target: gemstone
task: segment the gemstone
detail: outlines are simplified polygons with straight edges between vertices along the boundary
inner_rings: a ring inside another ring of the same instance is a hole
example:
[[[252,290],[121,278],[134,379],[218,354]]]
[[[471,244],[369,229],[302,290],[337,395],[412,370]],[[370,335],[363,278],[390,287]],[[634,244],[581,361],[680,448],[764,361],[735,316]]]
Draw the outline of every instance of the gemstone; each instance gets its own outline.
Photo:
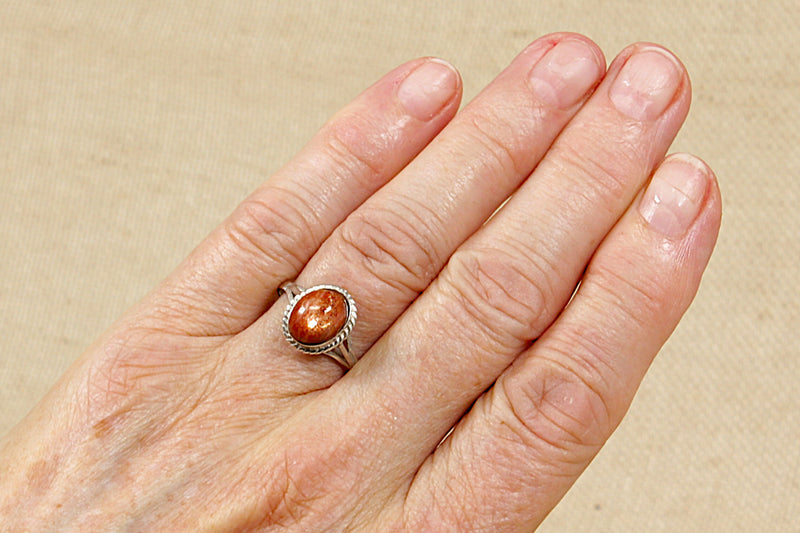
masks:
[[[319,289],[306,294],[295,304],[288,321],[289,332],[294,339],[305,345],[317,345],[326,342],[335,337],[347,322],[348,314],[348,304],[343,294],[329,289]]]

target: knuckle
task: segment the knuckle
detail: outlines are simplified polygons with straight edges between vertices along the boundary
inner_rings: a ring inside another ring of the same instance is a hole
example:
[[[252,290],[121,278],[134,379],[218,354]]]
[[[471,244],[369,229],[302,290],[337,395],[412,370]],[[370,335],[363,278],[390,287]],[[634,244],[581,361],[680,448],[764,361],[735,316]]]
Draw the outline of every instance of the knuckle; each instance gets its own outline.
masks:
[[[611,414],[607,400],[602,388],[581,372],[568,365],[548,359],[537,360],[537,368],[534,375],[527,375],[523,378],[511,377],[499,381],[502,400],[506,413],[505,422],[526,447],[537,450],[545,461],[556,467],[571,463],[581,469],[604,443],[612,431]]]
[[[607,148],[595,148],[592,153],[580,152],[575,148],[578,144],[556,143],[551,149],[552,159],[559,169],[559,175],[570,177],[577,187],[592,205],[597,206],[598,199],[602,200],[599,205],[608,207],[616,212],[616,207],[620,200],[627,198],[632,190],[629,176],[644,176],[644,167],[641,162],[637,145],[621,142],[613,146],[613,152],[609,152]],[[579,146],[593,146],[590,142]]]
[[[303,215],[302,200],[291,193],[284,191],[279,195],[276,190],[275,201],[268,202],[252,197],[247,199],[239,205],[233,214],[223,225],[223,229],[230,243],[238,249],[258,258],[260,263],[265,258],[279,264],[289,262],[292,267],[299,269],[308,259],[301,251],[317,248],[315,225]],[[284,193],[288,198],[280,198]]]
[[[469,119],[470,128],[466,130],[470,142],[478,145],[481,149],[481,160],[487,160],[483,155],[488,155],[490,163],[497,167],[488,175],[495,175],[499,172],[503,175],[510,175],[517,176],[528,172],[524,162],[521,147],[515,143],[516,138],[506,138],[502,132],[513,132],[517,130],[509,126],[504,128],[504,121],[499,117],[488,117],[471,115]],[[490,129],[486,124],[494,124]],[[517,134],[518,139],[522,139],[523,136]]]
[[[357,264],[357,270],[365,272],[377,279],[394,287],[404,293],[416,294],[425,289],[442,262],[433,241],[436,232],[428,229],[434,224],[427,219],[436,216],[421,206],[410,207],[398,200],[390,209],[382,209],[378,212],[371,208],[363,207],[352,214],[340,228],[338,241],[339,253],[347,264]]]
[[[131,421],[143,417],[156,416],[184,420],[196,406],[194,401],[210,387],[215,375],[215,363],[208,363],[207,357],[200,357],[182,340],[157,331],[131,329],[115,333],[106,341],[102,355],[94,360],[86,375],[86,419],[92,426],[96,437],[101,438],[115,430],[129,425]],[[193,383],[192,387],[183,386],[184,383]],[[155,431],[149,438],[158,438]]]
[[[635,275],[635,265],[631,264],[622,269],[619,264],[613,266],[600,263],[589,268],[586,278],[587,293],[596,292],[596,297],[586,299],[603,307],[603,312],[608,314],[612,311],[619,315],[624,323],[646,329],[654,322],[674,315],[683,298],[677,298],[669,290],[667,281],[670,276],[642,275]],[[634,261],[633,257],[622,261]]]
[[[134,395],[143,374],[153,375],[149,372],[141,372],[146,368],[156,366],[149,356],[153,349],[152,333],[125,331],[114,336],[105,344],[102,356],[95,361],[90,372],[87,374],[90,405],[101,405],[112,403],[116,399],[130,398]]]
[[[298,470],[297,465],[302,463],[293,463],[287,458],[284,462],[271,469],[262,520],[259,526],[263,528],[296,526],[302,523],[311,511],[315,501],[320,499],[319,492],[309,485],[309,481],[313,481],[314,477],[309,477]],[[310,461],[306,458],[306,464]]]
[[[277,527],[298,526],[304,531],[328,531],[336,524],[340,525],[348,521],[358,503],[358,495],[363,493],[361,473],[343,468],[348,459],[347,452],[350,446],[344,445],[345,451],[329,449],[322,440],[314,443],[301,440],[274,457],[268,468],[268,477],[257,482],[263,495],[263,507],[259,510],[260,520],[255,529],[259,530]]]
[[[543,321],[549,313],[548,306],[551,291],[546,271],[537,267],[536,261],[527,256],[522,265],[518,255],[513,255],[495,250],[472,250],[460,250],[453,255],[442,278],[449,296],[455,301],[457,312],[468,317],[472,324],[476,324],[488,330],[497,341],[503,339],[516,345],[537,337],[543,327]]]
[[[592,384],[592,389],[603,393],[602,397],[609,397],[605,392],[620,388],[621,382],[621,377],[611,358],[619,351],[619,347],[615,345],[609,337],[607,330],[594,324],[569,324],[558,329],[558,334],[548,337],[547,341],[539,346],[537,357],[552,364],[565,366],[581,377],[582,381],[588,384]],[[570,363],[560,363],[566,360]]]
[[[223,314],[208,314],[209,309],[216,309],[215,305],[209,298],[207,294],[199,290],[194,285],[184,286],[167,286],[152,296],[149,302],[149,312],[141,318],[139,325],[155,329],[163,329],[168,323],[173,333],[181,333],[191,336],[215,336],[219,334],[219,326],[227,320],[244,318],[237,315],[235,309]]]
[[[375,125],[369,123],[368,119],[352,115],[344,119],[332,122],[323,129],[323,139],[324,153],[334,162],[334,166],[349,175],[357,175],[366,174],[367,180],[384,173],[386,165],[386,153],[393,144],[388,136],[372,135],[368,134],[376,129]]]

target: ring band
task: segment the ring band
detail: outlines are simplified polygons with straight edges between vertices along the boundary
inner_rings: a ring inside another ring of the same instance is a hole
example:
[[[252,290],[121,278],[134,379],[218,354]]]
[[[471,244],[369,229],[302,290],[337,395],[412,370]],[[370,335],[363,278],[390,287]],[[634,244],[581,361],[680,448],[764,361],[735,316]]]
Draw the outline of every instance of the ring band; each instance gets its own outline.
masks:
[[[355,301],[345,289],[334,285],[318,285],[305,289],[292,282],[284,282],[277,291],[279,295],[286,294],[289,300],[283,316],[282,327],[285,338],[292,346],[307,354],[325,354],[347,369],[351,369],[358,359],[350,352],[348,340],[357,318]]]

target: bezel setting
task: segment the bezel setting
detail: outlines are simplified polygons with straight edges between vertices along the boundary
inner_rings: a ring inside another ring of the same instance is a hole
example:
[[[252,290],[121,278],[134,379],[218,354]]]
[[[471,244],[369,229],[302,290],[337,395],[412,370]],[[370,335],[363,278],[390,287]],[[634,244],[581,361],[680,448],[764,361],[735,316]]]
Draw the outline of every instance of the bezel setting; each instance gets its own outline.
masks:
[[[346,341],[353,329],[357,318],[356,304],[353,298],[346,290],[339,286],[323,284],[324,285],[316,285],[305,289],[291,298],[284,312],[282,323],[283,334],[289,343],[300,351],[310,354],[316,354],[325,353],[335,349]],[[341,294],[345,299],[347,310],[347,317],[345,323],[333,338],[319,344],[309,345],[300,342],[292,336],[289,326],[289,320],[296,305],[304,296],[319,290],[329,290]]]

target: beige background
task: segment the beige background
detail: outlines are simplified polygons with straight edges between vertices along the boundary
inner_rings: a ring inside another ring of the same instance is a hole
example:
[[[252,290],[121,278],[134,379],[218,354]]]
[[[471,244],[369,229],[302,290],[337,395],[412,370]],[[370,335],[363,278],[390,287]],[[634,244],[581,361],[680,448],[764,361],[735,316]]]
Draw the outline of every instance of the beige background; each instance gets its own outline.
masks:
[[[673,0],[666,3],[620,0],[537,2],[294,2],[4,1],[0,1],[0,434],[15,424],[89,342],[166,274],[246,194],[295,152],[326,118],[384,72],[413,56],[437,55],[452,61],[463,73],[467,100],[485,84],[530,40],[554,30],[574,30],[592,36],[611,57],[627,43],[644,39],[668,45],[684,60],[694,79],[694,109],[673,149],[697,152],[718,171],[725,201],[721,239],[696,302],[646,378],[628,418],[584,476],[547,521],[540,531],[687,531],[691,532],[800,531],[800,322],[798,284],[800,252],[800,140],[797,96],[800,83],[800,3]]]

